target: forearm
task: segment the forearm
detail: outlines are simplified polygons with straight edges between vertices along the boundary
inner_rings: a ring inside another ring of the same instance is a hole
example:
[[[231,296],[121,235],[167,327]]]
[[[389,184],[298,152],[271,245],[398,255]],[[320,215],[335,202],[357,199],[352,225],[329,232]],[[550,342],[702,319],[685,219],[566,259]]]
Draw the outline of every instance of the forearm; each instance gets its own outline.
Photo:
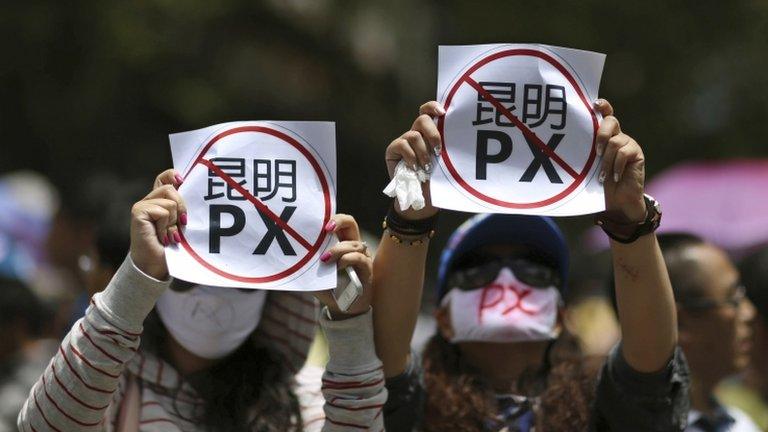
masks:
[[[660,370],[667,364],[677,342],[677,325],[675,304],[671,286],[664,261],[655,234],[644,235],[629,245],[611,241],[612,256],[619,318],[622,331],[622,354],[630,366],[640,372],[652,372]]]
[[[329,320],[325,317],[321,317],[320,322],[328,341],[329,351],[329,360],[322,381],[322,390],[325,401],[324,409],[326,420],[322,431],[371,430],[383,430],[383,418],[381,414],[387,397],[381,363],[375,353],[371,315],[370,311],[364,314],[342,320]]]
[[[386,231],[383,236],[374,261],[373,282],[375,289],[372,304],[374,312],[373,318],[376,349],[379,357],[383,363],[385,376],[392,377],[401,374],[405,369],[410,352],[410,343],[420,308],[429,240],[417,245],[394,242]]]
[[[78,321],[63,340],[59,350],[32,390],[28,399],[19,415],[19,427],[45,430],[46,426],[66,430],[99,430],[104,414],[112,401],[125,365],[132,358],[139,346],[139,337],[144,319],[152,308],[156,299],[167,286],[168,282],[154,280],[142,273],[127,259],[104,291],[96,295],[84,318]]]
[[[419,356],[416,354],[411,357],[406,366],[406,370],[402,374],[386,379],[386,385],[388,396],[383,412],[386,430],[399,431],[414,431],[421,423],[423,416],[425,393],[423,385],[423,371]]]
[[[384,365],[384,372],[387,377],[397,376],[405,370],[410,353],[410,344],[420,307],[424,278],[426,257],[429,241],[429,234],[434,226],[438,209],[432,205],[429,181],[420,183],[425,205],[417,210],[414,206],[401,209],[398,202],[393,203],[392,214],[388,215],[387,221],[396,223],[392,226],[403,239],[401,243],[390,238],[389,229],[385,231],[375,257],[373,273],[374,295],[373,300],[375,339],[377,352]],[[419,115],[409,130],[390,143],[385,152],[385,159],[390,177],[394,178],[397,165],[402,162],[413,168],[418,165],[428,172],[430,164],[437,163],[442,143],[434,118],[445,115],[445,110],[438,102],[432,101],[422,105],[419,109]],[[406,238],[404,232],[417,237],[412,239]],[[411,191],[412,185],[406,188]]]

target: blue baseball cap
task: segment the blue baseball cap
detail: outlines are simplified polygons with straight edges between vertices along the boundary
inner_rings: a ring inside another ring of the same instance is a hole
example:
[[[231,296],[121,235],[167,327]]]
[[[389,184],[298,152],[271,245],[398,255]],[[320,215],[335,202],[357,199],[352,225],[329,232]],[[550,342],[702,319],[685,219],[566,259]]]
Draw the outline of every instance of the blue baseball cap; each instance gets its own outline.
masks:
[[[465,254],[480,247],[487,245],[508,244],[522,245],[546,256],[552,260],[560,274],[561,284],[558,288],[564,296],[569,264],[569,254],[564,235],[552,218],[541,216],[498,214],[478,214],[469,219],[456,229],[449,239],[441,254],[438,272],[437,291],[438,303],[447,292],[447,276],[454,263]]]

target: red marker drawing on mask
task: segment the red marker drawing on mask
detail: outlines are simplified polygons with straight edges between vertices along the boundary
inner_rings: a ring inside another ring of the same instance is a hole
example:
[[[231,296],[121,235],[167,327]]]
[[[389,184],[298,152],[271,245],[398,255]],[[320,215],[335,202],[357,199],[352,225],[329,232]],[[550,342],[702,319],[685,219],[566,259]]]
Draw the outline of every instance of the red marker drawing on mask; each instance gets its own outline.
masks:
[[[484,287],[478,309],[478,322],[482,324],[483,315],[486,311],[494,309],[501,303],[507,304],[512,303],[501,312],[501,315],[508,315],[515,310],[519,310],[528,315],[532,316],[538,313],[538,310],[527,308],[523,301],[527,297],[534,292],[530,289],[510,284],[493,283]],[[513,294],[515,300],[507,299],[507,291]],[[500,294],[493,299],[491,296],[494,291]]]

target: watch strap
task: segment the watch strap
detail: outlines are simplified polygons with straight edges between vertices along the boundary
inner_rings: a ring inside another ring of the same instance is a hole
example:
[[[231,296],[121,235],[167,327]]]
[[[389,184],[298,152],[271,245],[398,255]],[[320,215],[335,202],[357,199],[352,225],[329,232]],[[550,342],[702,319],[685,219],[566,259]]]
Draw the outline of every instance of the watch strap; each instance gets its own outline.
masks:
[[[644,198],[646,206],[646,215],[643,221],[639,223],[627,220],[626,216],[622,213],[618,211],[606,211],[596,214],[595,223],[600,226],[607,235],[612,239],[618,242],[626,244],[632,243],[640,237],[653,232],[659,227],[661,218],[661,212],[657,202],[650,196],[646,194]]]

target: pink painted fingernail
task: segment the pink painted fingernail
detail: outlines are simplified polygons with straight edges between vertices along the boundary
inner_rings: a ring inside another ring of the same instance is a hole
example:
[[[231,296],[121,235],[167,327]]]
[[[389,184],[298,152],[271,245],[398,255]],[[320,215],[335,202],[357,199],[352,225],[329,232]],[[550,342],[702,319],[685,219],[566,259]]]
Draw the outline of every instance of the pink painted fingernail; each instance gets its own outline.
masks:
[[[162,240],[162,244],[165,246],[168,246],[169,242],[168,236],[169,235],[165,234]]]
[[[183,179],[177,172],[174,176],[174,179],[177,184],[177,185],[181,185],[183,183]]]
[[[330,259],[331,255],[331,253],[326,251],[321,255],[320,259],[322,262],[326,262]]]
[[[600,106],[604,103],[602,99],[596,99],[594,102],[595,105],[599,107]]]
[[[336,227],[337,225],[335,221],[334,220],[330,220],[325,226],[324,229],[329,232],[333,231]],[[330,257],[330,254],[329,255]]]
[[[188,220],[187,213],[181,213],[179,217],[180,223],[183,225],[187,225]]]
[[[174,232],[173,234],[173,238],[175,243],[180,243],[181,241],[181,237],[179,233],[178,232]]]
[[[446,113],[445,109],[440,105],[438,105],[436,109],[436,110],[440,116],[445,115]]]

